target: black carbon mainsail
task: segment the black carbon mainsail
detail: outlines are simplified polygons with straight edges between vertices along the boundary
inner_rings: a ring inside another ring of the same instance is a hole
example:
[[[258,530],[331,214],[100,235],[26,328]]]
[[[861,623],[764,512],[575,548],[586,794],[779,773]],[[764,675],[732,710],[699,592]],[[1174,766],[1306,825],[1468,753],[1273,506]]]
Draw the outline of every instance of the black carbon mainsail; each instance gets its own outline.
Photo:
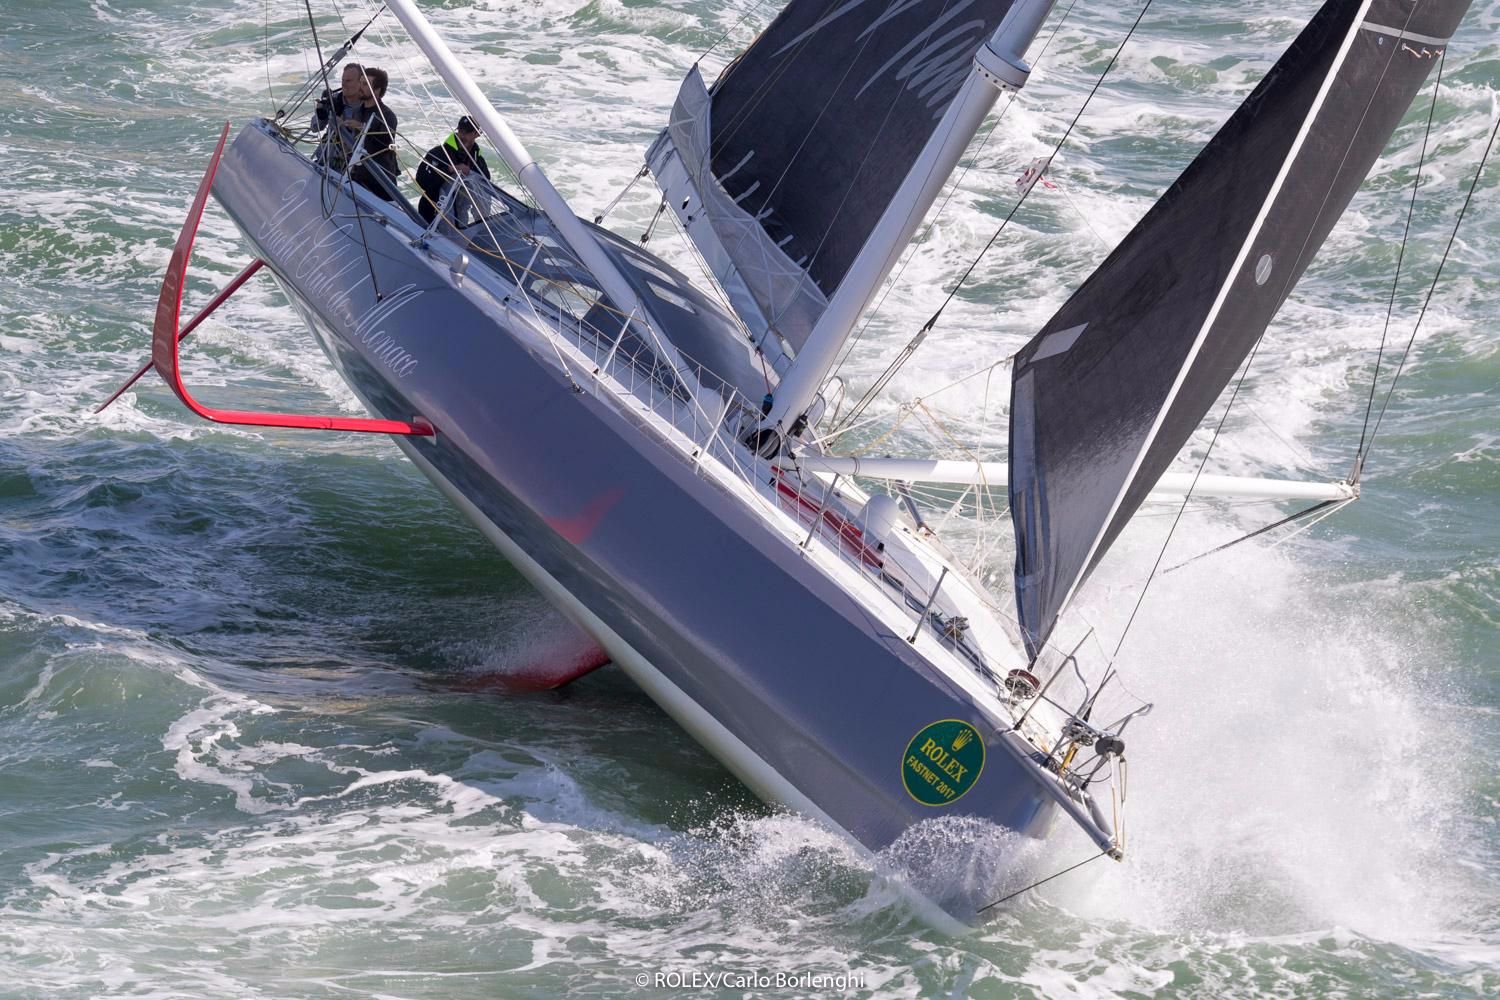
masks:
[[[1015,358],[1010,436],[1010,493],[1017,548],[1015,575],[1019,621],[1030,656],[1037,656],[1072,594],[1097,564],[1249,354],[1362,182],[1433,67],[1470,3],[1463,0],[1329,0],[1204,150],[1108,258]]]
[[[999,25],[1012,0],[794,0],[707,91],[695,67],[684,83],[668,125],[647,157],[659,180],[675,153],[697,194],[686,213],[710,220],[713,246],[701,247],[732,295],[741,290],[754,305],[735,307],[752,327],[770,327],[795,348],[799,348],[969,73],[975,53]]]

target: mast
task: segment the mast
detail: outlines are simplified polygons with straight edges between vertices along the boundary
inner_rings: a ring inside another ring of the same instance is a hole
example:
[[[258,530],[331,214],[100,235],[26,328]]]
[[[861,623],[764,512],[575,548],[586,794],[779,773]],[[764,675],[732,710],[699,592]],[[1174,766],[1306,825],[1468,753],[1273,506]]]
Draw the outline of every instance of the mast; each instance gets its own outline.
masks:
[[[1016,0],[987,43],[977,50],[967,78],[896,194],[887,207],[775,391],[761,428],[777,430],[777,437],[800,434],[806,424],[806,413],[854,326],[916,230],[1002,90],[1020,90],[1031,72],[1023,58],[1056,0]]]
[[[456,97],[479,123],[503,160],[546,215],[581,263],[588,269],[617,309],[654,331],[651,314],[615,262],[600,246],[591,230],[580,220],[478,85],[458,61],[452,50],[411,0],[388,0],[387,6],[399,20]],[[666,338],[656,335],[654,346],[679,373],[686,369],[680,356]],[[696,399],[699,387],[679,378]]]

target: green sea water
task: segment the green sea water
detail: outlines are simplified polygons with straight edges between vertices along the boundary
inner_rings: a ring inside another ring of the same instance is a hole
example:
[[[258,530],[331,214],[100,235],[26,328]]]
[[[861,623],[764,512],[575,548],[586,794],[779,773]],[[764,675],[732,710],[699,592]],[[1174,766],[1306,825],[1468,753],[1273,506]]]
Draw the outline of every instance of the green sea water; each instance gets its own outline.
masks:
[[[1500,174],[1485,175],[1377,434],[1360,502],[1279,546],[1277,533],[1156,580],[1122,650],[1125,684],[1156,709],[1132,728],[1127,861],[1095,864],[1018,899],[975,935],[954,940],[926,927],[885,874],[975,831],[940,825],[873,865],[812,821],[762,805],[610,666],[555,694],[505,691],[508,674],[575,655],[587,645],[385,440],[215,428],[190,418],[154,375],[101,416],[91,410],[144,359],[161,271],[221,124],[273,111],[316,62],[301,5],[251,0],[0,2],[0,914],[0,995],[20,997],[1100,996],[1463,997],[1500,993],[1500,278]],[[873,412],[892,452],[934,453],[944,434],[898,406],[920,395],[950,431],[988,451],[1004,439],[1003,384],[952,381],[1014,352],[1143,213],[1310,17],[1314,4],[1155,2],[1041,187]],[[774,16],[775,3],[451,0],[424,6],[581,214],[602,209],[636,172],[686,69],[704,52],[709,77]],[[1358,442],[1424,128],[1427,91],[1270,333],[1209,461],[1214,472],[1341,478]],[[872,382],[1010,210],[1019,172],[1057,141],[1139,9],[1078,4],[1061,24],[1022,99],[1007,108],[842,370],[856,392]],[[1390,334],[1400,353],[1500,105],[1500,4],[1476,2],[1448,56]],[[257,280],[192,338],[188,376],[210,401],[308,411],[360,412],[273,286]],[[452,127],[434,77],[384,14],[358,54],[392,70],[392,105],[419,147]],[[1168,524],[1145,516],[1100,569],[1076,611],[1117,638]],[[1274,507],[1194,509],[1171,539],[1172,563],[1279,517]],[[211,212],[199,237],[188,302],[200,302],[247,261],[232,224]],[[1015,876],[1048,874],[1087,855],[1083,839],[1060,830]],[[325,49],[365,21],[367,7],[313,4]],[[611,216],[619,232],[638,237],[656,204],[639,188]],[[834,985],[775,985],[776,976],[854,976]],[[651,246],[687,268],[692,258],[666,233]]]

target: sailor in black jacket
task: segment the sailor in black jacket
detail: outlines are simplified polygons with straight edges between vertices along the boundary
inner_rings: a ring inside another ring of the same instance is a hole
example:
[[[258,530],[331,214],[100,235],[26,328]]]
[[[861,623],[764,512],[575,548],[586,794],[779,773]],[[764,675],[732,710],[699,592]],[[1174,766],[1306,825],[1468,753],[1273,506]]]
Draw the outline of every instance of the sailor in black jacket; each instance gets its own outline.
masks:
[[[319,160],[341,170],[363,127],[365,117],[361,107],[366,85],[363,68],[359,63],[346,63],[342,71],[340,91],[326,92],[316,103],[310,126],[311,131],[332,130],[324,139],[325,146],[319,146]]]
[[[435,218],[444,187],[450,180],[476,172],[487,180],[491,177],[488,167],[478,148],[479,131],[473,120],[466,116],[460,119],[455,130],[444,141],[427,152],[416,173],[416,180],[423,193],[418,210],[424,221],[431,224]]]
[[[386,71],[373,67],[365,68],[360,111],[363,121],[368,122],[360,160],[351,171],[351,177],[385,200],[392,201],[397,195],[396,183],[400,176],[400,167],[394,146],[398,125],[397,116],[384,102],[389,80]],[[384,177],[376,176],[375,167],[384,173]]]

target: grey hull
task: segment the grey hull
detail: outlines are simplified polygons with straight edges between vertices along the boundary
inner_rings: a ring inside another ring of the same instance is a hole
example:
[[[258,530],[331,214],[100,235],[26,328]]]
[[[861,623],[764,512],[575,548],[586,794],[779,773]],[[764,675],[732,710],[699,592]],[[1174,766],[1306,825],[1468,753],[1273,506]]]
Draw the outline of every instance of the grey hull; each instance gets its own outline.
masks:
[[[1056,814],[1057,799],[1040,772],[1002,734],[1003,724],[820,571],[810,560],[644,425],[590,392],[577,392],[557,364],[480,305],[471,289],[410,244],[417,227],[355,211],[349,198],[260,122],[244,128],[226,153],[213,192],[278,278],[342,376],[375,413],[400,420],[420,413],[438,429],[434,439],[405,439],[400,444],[535,584],[577,618],[657,701],[753,789],[834,824],[875,853],[923,821],[950,815],[976,816],[1008,830],[1040,837]],[[949,718],[971,723],[987,744],[983,770],[957,802],[937,808],[918,803],[902,782],[907,743],[929,724]],[[975,921],[970,900],[949,908],[960,921]]]

